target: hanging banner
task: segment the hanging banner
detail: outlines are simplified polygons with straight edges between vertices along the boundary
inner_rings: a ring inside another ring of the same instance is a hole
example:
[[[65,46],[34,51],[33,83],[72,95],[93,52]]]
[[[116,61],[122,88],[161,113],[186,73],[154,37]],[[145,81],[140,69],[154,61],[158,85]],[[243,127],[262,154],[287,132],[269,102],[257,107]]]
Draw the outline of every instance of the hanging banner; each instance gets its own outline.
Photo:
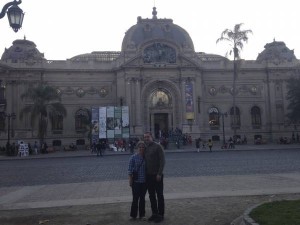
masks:
[[[92,107],[92,141],[97,143],[99,139],[117,139],[128,138],[130,137],[129,114],[129,106],[116,107],[112,106],[108,106],[106,107]]]
[[[114,131],[115,133],[114,126],[114,111],[115,107],[111,106],[110,106],[106,108],[107,117],[106,118],[106,124],[107,134],[107,138],[115,138]]]
[[[122,138],[122,126],[121,122],[122,118],[122,108],[120,107],[115,107],[114,112],[114,132],[115,138]]]
[[[99,134],[99,108],[97,107],[92,107],[92,116],[91,120],[92,126],[92,143],[97,143]]]
[[[106,135],[106,107],[100,107],[99,110],[99,138],[107,138]]]
[[[129,107],[127,106],[123,106],[122,109],[122,137],[125,138],[129,138],[130,136],[129,119]]]
[[[186,118],[187,120],[194,119],[194,112],[193,95],[193,88],[192,83],[188,82],[185,85],[185,93],[186,109]]]

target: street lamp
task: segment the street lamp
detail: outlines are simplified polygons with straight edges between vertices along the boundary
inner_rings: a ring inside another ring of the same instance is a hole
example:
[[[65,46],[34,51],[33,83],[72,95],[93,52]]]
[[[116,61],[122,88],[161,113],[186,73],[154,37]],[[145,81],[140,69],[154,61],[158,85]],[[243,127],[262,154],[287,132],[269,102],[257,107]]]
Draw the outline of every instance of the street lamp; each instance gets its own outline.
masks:
[[[10,2],[6,4],[5,4],[0,14],[0,19],[2,19],[5,15],[7,12],[9,23],[13,30],[16,32],[22,27],[23,17],[24,19],[24,14],[21,8],[18,7],[18,5],[22,3],[22,0],[17,1],[17,0],[12,1],[14,2]]]
[[[5,117],[8,119],[8,131],[7,142],[7,146],[10,147],[10,129],[11,119],[15,119],[16,118],[16,114],[14,113],[5,113],[4,116]]]
[[[225,136],[224,121],[224,115],[226,118],[228,114],[226,113],[228,112],[223,113],[219,112],[219,118],[221,115],[222,119],[222,123],[223,137],[223,145],[225,146],[226,143]]]

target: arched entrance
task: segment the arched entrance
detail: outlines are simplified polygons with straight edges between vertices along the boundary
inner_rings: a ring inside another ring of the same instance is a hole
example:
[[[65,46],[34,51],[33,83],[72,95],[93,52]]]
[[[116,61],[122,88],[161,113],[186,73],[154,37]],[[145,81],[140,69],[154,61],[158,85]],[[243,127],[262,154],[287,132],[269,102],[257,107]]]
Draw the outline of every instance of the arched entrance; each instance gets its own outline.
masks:
[[[168,113],[155,113],[153,114],[154,118],[154,132],[155,138],[159,138],[167,135],[169,130],[168,117]]]
[[[150,125],[155,136],[155,138],[159,138],[163,136],[167,136],[169,131],[172,126],[172,120],[170,120],[173,114],[171,101],[172,97],[171,96],[167,91],[168,90],[160,89],[152,92],[150,96],[150,105],[149,109],[150,113]]]
[[[178,92],[177,88],[172,84],[166,81],[155,81],[145,89],[143,93],[144,109],[144,118],[142,118],[144,122],[144,129],[152,132],[155,138],[159,138],[163,136],[168,137],[169,131],[173,130],[181,124],[181,111],[179,106],[180,104]]]

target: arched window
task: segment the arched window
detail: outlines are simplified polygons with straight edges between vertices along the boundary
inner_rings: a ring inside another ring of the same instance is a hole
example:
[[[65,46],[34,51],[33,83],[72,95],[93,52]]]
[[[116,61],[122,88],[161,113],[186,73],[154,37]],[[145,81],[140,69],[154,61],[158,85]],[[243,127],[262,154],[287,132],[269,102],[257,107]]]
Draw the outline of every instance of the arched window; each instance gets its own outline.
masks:
[[[239,127],[241,126],[240,115],[240,111],[238,107],[235,107],[235,114],[234,112],[234,108],[232,107],[230,111],[231,122],[231,126],[234,127]]]
[[[86,130],[88,125],[89,125],[90,121],[89,114],[87,109],[81,109],[77,111],[75,115],[75,130],[78,131],[82,130]]]
[[[210,127],[216,127],[216,126],[218,127],[220,125],[219,120],[219,110],[215,107],[213,107],[209,109],[209,123]]]
[[[255,106],[251,108],[251,116],[252,124],[253,128],[260,128],[261,124],[261,115],[260,108],[256,106]]]
[[[151,102],[153,107],[165,107],[170,105],[170,98],[168,94],[164,91],[163,90],[159,90],[159,91],[154,92],[151,97]]]
[[[51,118],[52,127],[52,131],[62,131],[63,129],[63,115],[57,112],[53,112]]]

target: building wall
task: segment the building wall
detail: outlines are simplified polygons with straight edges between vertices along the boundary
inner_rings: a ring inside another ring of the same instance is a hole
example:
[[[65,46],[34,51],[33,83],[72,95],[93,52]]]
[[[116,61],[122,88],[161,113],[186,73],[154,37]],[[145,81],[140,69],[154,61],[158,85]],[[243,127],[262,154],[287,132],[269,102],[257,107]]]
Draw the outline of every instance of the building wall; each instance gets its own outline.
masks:
[[[132,136],[141,136],[145,130],[154,130],[150,117],[155,113],[169,113],[169,129],[178,127],[185,133],[189,133],[194,138],[199,137],[207,139],[215,135],[219,136],[222,142],[222,122],[220,117],[220,125],[212,128],[209,124],[209,108],[216,107],[223,113],[229,113],[232,106],[233,62],[220,59],[215,61],[204,61],[191,55],[182,59],[179,52],[176,64],[158,66],[154,64],[145,64],[141,61],[140,56],[134,56],[132,61],[126,60],[122,63],[118,60],[110,62],[94,61],[90,62],[52,61],[38,62],[33,64],[5,62],[1,62],[0,76],[5,88],[6,108],[2,110],[8,113],[13,112],[17,114],[17,118],[12,123],[12,141],[22,140],[33,143],[37,138],[37,127],[31,127],[29,118],[19,119],[19,112],[25,105],[30,103],[20,97],[26,90],[41,81],[57,88],[60,93],[68,114],[64,119],[63,133],[53,133],[49,122],[46,140],[50,146],[53,140],[61,140],[63,145],[67,145],[79,139],[85,139],[89,143],[87,134],[75,132],[75,114],[77,110],[84,108],[90,110],[92,106],[113,106],[128,105],[130,112],[130,132]],[[236,106],[240,109],[241,127],[237,131],[237,135],[246,136],[251,143],[256,135],[261,135],[266,142],[275,142],[281,136],[291,137],[292,132],[297,131],[294,126],[287,123],[285,117],[288,103],[285,98],[287,92],[286,80],[293,76],[297,76],[296,69],[299,63],[284,63],[279,65],[273,64],[266,65],[252,61],[242,61],[239,70],[236,85],[238,92],[236,96]],[[150,107],[150,97],[152,93],[159,90],[164,90],[170,94],[172,101],[171,107]],[[190,81],[193,86],[194,119],[190,121],[186,120],[185,83]],[[254,105],[261,109],[261,119],[262,123],[260,128],[253,128],[251,121],[251,109]],[[234,135],[229,114],[224,120],[226,139]],[[0,145],[4,146],[7,138],[7,130],[5,129],[0,132]]]

